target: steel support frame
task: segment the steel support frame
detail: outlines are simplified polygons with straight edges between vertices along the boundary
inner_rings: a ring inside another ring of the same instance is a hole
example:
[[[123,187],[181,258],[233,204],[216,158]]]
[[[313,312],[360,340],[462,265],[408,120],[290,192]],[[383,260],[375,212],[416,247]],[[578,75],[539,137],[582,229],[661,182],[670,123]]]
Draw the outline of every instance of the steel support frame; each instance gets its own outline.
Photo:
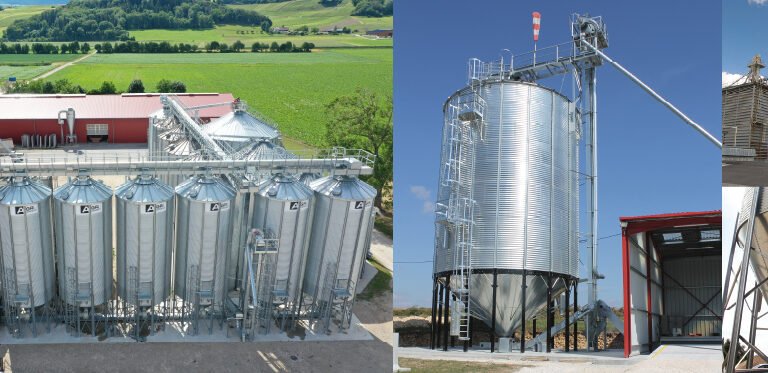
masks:
[[[738,284],[737,297],[735,305],[734,321],[730,341],[731,344],[725,359],[725,373],[733,373],[737,364],[737,354],[739,341],[747,342],[750,350],[749,353],[754,352],[762,356],[763,352],[758,349],[752,344],[741,336],[741,328],[745,301],[746,296],[747,278],[750,262],[750,254],[754,232],[756,215],[758,204],[761,194],[761,188],[757,187],[752,188],[752,199],[747,222],[745,240],[739,265],[739,274],[736,280]],[[731,250],[732,256],[735,256],[735,250]],[[758,296],[760,292],[755,292],[754,297]],[[735,258],[729,258],[731,264]],[[724,287],[728,288],[729,284],[727,282]],[[732,269],[728,267],[727,271],[730,272]],[[753,367],[747,366],[748,370]],[[756,313],[753,308],[751,312]]]

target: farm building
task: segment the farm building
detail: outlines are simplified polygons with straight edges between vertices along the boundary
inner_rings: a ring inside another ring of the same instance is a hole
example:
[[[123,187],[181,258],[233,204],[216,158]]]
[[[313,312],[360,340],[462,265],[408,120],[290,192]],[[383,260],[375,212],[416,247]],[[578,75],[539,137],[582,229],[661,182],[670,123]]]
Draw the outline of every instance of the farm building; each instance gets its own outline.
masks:
[[[765,67],[759,55],[755,55],[749,66],[750,72],[732,84],[722,88],[722,121],[723,145],[728,148],[754,151],[755,159],[768,159],[768,121],[768,82],[760,75],[760,70]]]
[[[71,108],[74,112],[74,131],[79,143],[96,142],[121,143],[147,143],[147,131],[150,115],[162,109],[162,104],[158,94],[85,95],[81,93],[73,95],[0,95],[0,138],[12,138],[16,146],[21,145],[23,135],[35,135],[46,136],[54,134],[61,140],[62,130],[68,134],[66,120],[59,124],[60,114]],[[207,93],[176,94],[176,98],[187,107],[193,107],[231,102],[235,99],[231,94]],[[225,115],[231,110],[226,105],[214,107],[201,108],[197,114],[203,122]]]
[[[721,289],[721,262],[722,258],[721,235],[721,211],[703,211],[620,218],[622,230],[622,250],[624,303],[624,325],[624,357],[650,352],[661,345],[672,343],[721,343],[723,308]]]
[[[391,29],[375,29],[377,30],[372,30],[367,32],[366,34],[368,35],[380,37],[385,38],[389,38],[393,37],[393,30]]]

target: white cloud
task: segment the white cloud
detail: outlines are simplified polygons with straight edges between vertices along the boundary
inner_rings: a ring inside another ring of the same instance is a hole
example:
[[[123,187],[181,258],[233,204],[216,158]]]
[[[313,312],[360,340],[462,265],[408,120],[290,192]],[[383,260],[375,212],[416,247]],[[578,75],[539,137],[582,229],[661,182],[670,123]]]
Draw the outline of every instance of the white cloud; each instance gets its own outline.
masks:
[[[418,199],[423,200],[429,200],[431,196],[431,191],[427,188],[423,186],[418,185],[414,185],[410,187],[410,189],[411,193],[415,195]]]
[[[765,5],[768,1],[768,0],[748,0],[748,4],[763,5]]]
[[[743,75],[739,74],[730,73],[726,72],[722,72],[722,87],[725,87],[730,85],[737,81],[739,79],[743,77]],[[768,2],[768,0],[762,0],[767,2]]]

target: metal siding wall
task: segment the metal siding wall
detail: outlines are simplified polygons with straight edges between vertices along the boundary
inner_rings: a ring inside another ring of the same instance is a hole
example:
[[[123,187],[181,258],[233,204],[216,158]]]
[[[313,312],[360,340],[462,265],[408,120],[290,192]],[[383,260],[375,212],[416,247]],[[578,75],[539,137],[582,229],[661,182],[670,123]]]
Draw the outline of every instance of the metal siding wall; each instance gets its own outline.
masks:
[[[630,285],[631,327],[631,353],[634,354],[648,352],[647,296],[646,263],[646,257],[642,250],[644,250],[645,238],[645,233],[640,233],[630,236],[629,243]]]
[[[678,258],[666,260],[663,264],[665,272],[683,285],[701,301],[706,302],[711,299],[708,307],[716,311],[723,309],[722,298],[719,294],[721,285],[721,256]],[[662,319],[662,329],[671,335],[672,328],[682,328],[683,336],[692,333],[699,333],[705,336],[720,335],[722,328],[722,321],[714,314],[705,308],[683,328],[683,323],[691,317],[702,306],[675,282],[665,275],[665,299],[666,311]]]

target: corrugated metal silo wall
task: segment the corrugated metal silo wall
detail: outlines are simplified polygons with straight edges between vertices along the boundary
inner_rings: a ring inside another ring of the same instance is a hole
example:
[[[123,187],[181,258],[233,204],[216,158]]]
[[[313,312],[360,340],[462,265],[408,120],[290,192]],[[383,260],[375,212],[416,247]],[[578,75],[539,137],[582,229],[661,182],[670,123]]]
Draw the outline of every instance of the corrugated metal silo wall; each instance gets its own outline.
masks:
[[[752,148],[756,150],[757,158],[764,159],[768,156],[768,147],[766,143],[768,138],[768,85],[750,83],[737,86],[724,88],[722,92],[722,139],[725,146],[744,148]]]
[[[665,260],[663,264],[665,273],[664,285],[665,289],[664,293],[665,305],[664,314],[662,318],[662,331],[664,335],[671,334],[673,328],[682,328],[682,335],[697,334],[704,336],[711,336],[720,335],[722,328],[722,320],[709,309],[719,311],[723,309],[722,298],[719,294],[721,287],[721,256],[699,256],[701,257],[678,258]],[[694,296],[703,302],[712,299],[705,308],[696,313],[703,306],[691,296]],[[677,281],[671,281],[670,277],[675,279]]]

